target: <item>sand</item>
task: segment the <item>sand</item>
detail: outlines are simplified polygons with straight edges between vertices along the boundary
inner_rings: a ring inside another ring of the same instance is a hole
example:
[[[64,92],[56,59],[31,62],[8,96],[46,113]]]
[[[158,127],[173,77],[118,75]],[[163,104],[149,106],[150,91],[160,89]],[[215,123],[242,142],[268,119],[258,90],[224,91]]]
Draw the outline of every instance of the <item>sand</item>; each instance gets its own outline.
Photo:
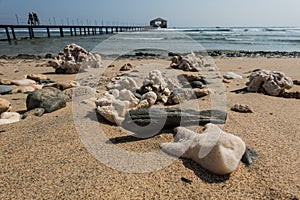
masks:
[[[147,173],[127,173],[113,169],[99,161],[87,151],[75,127],[71,102],[65,108],[49,114],[45,114],[41,117],[30,117],[16,123],[0,126],[0,199],[61,199],[84,199],[88,198],[97,199],[294,199],[300,199],[299,155],[300,151],[299,141],[300,137],[300,103],[298,99],[287,99],[254,93],[236,94],[229,91],[245,87],[247,72],[258,68],[282,71],[296,80],[300,80],[300,59],[290,58],[221,58],[214,61],[222,74],[230,70],[244,76],[243,80],[234,80],[224,85],[226,90],[226,104],[228,115],[224,130],[241,137],[249,147],[257,152],[259,156],[249,168],[241,163],[236,171],[230,175],[224,176],[218,176],[210,173],[191,161],[184,159],[177,159],[169,165],[158,170]],[[107,123],[102,120],[99,125],[109,139],[115,143],[118,147],[135,152],[145,152],[158,149],[160,143],[172,140],[172,131],[154,137],[146,140],[136,140],[121,132],[119,127]],[[51,67],[36,67],[36,63],[42,64],[48,60],[0,60],[0,70],[2,74],[0,78],[17,79],[23,78],[25,74],[36,73],[43,73],[55,81],[74,80],[77,75],[56,75]],[[21,112],[26,110],[26,94],[1,95],[12,103],[13,111]],[[135,65],[151,63],[151,60],[122,60],[115,63],[116,67],[107,69],[105,73],[107,77],[112,77],[119,73],[118,69],[125,63],[129,62]],[[231,111],[230,107],[237,103],[246,104],[253,108],[254,113],[238,113]],[[300,91],[300,86],[295,86],[292,91]],[[168,64],[169,60],[160,60],[159,63]],[[188,179],[192,183],[186,183],[182,178]],[[202,102],[209,101],[207,97]],[[109,60],[104,65],[109,65]]]

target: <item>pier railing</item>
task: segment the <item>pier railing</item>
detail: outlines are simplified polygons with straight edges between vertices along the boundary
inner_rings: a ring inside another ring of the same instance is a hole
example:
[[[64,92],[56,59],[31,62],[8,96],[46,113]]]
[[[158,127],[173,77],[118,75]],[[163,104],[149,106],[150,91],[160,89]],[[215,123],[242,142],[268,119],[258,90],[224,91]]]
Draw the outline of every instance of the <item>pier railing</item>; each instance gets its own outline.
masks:
[[[35,38],[35,31],[38,29],[45,29],[47,33],[45,36],[49,38],[53,36],[51,36],[51,30],[54,29],[59,30],[59,36],[64,37],[68,32],[68,36],[86,36],[90,35],[111,34],[119,32],[141,31],[145,29],[145,27],[143,26],[77,26],[49,25],[0,25],[0,29],[4,29],[6,34],[6,37],[7,41],[11,42],[11,40],[17,40],[16,33],[15,29],[23,29],[27,30],[29,38],[31,39]]]

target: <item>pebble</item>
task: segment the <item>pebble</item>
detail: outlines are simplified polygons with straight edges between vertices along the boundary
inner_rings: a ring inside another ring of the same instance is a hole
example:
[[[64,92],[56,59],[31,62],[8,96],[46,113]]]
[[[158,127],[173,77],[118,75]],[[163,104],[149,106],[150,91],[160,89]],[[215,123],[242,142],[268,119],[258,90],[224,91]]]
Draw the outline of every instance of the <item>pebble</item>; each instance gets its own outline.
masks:
[[[248,105],[240,104],[236,104],[230,108],[232,109],[230,110],[243,113],[253,113],[252,107],[251,109]]]

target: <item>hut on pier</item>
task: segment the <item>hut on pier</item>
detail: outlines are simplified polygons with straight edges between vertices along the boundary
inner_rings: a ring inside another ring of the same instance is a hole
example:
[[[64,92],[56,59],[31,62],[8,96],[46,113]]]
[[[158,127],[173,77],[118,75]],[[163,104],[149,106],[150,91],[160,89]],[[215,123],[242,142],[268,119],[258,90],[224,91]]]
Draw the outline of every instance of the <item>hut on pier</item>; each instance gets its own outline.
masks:
[[[167,20],[166,20],[162,18],[157,18],[155,19],[154,19],[150,21],[150,26],[153,27],[159,28],[157,27],[163,28],[167,28]]]

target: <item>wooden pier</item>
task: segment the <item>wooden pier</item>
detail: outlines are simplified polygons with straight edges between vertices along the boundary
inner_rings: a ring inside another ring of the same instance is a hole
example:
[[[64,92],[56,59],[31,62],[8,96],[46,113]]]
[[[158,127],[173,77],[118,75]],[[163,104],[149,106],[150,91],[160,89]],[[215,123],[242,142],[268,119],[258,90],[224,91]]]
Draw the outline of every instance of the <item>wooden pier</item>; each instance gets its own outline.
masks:
[[[43,29],[47,31],[46,37],[50,38],[51,37],[51,30],[59,30],[59,35],[60,37],[69,36],[86,36],[90,35],[111,34],[120,32],[141,31],[145,29],[145,27],[143,26],[73,26],[51,25],[0,25],[0,29],[4,29],[6,34],[7,41],[11,42],[13,40],[17,40],[16,33],[15,29],[24,29],[28,31],[28,35],[30,39],[36,38],[35,37],[35,31],[38,29]]]

